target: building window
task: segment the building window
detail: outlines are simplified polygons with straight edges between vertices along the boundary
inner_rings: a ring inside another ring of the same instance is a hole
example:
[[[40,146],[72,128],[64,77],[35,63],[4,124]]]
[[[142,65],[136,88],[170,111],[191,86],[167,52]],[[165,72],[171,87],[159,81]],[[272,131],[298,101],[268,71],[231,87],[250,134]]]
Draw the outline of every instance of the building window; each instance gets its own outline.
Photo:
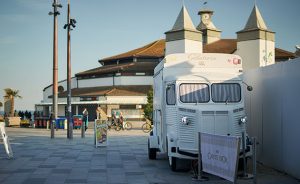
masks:
[[[97,97],[80,97],[80,101],[97,101]]]
[[[172,85],[168,85],[166,89],[166,99],[167,105],[175,105],[176,103],[176,95],[175,88],[175,84],[170,84]]]
[[[181,84],[179,88],[180,94],[180,101],[184,103],[205,103],[209,102],[210,99],[209,88],[208,84],[198,83],[189,83],[184,84]]]
[[[62,86],[58,86],[58,93],[60,93],[64,92],[64,87]]]

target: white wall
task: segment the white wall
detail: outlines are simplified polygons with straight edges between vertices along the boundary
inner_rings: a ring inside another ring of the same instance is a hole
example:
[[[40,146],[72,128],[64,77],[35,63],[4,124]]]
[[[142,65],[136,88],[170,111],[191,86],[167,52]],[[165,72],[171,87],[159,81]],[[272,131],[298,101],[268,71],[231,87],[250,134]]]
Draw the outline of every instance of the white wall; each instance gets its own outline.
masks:
[[[82,79],[78,80],[78,87],[80,88],[89,87],[106,86],[112,86],[113,84],[113,77],[109,77],[105,78],[100,78],[86,79]]]
[[[256,136],[259,142],[258,149],[258,159],[259,161],[276,169],[281,170],[295,177],[300,179],[300,159],[299,155],[300,151],[300,109],[299,111],[300,98],[299,94],[300,88],[300,74],[299,70],[300,66],[300,58],[288,62],[280,63],[249,71],[244,73],[244,79],[246,83],[253,86],[253,92],[245,92],[246,98],[246,109],[249,117],[248,132],[250,136]]]
[[[48,103],[52,102],[52,99],[47,97],[53,94],[52,89],[53,89],[52,86],[49,87],[44,90],[46,91],[43,91],[43,101],[44,103]],[[61,86],[64,88],[64,91],[68,90],[67,89],[67,81],[65,80],[61,81],[58,82],[58,87]],[[71,80],[71,88],[77,88],[77,78],[75,77],[74,76]]]
[[[234,53],[242,57],[243,61],[243,71],[245,71],[256,68],[261,66],[265,66],[270,65],[275,63],[275,44],[273,41],[269,41],[260,39],[256,40],[251,40],[239,42],[237,42],[237,51]],[[264,51],[267,51],[267,58],[266,56],[266,52]]]
[[[167,55],[175,53],[200,53],[204,52],[202,51],[203,49],[202,42],[198,41],[196,41],[184,39],[185,40],[179,40],[166,42],[166,54],[164,55]]]
[[[107,99],[106,103],[109,104],[146,104],[147,102],[147,96],[107,96]]]
[[[151,76],[118,76],[114,77],[101,78],[89,79],[82,79],[78,80],[78,85],[80,88],[87,87],[109,86],[118,85],[152,85],[153,83],[153,77]]]
[[[153,76],[121,76],[119,77],[115,77],[115,85],[153,85]]]

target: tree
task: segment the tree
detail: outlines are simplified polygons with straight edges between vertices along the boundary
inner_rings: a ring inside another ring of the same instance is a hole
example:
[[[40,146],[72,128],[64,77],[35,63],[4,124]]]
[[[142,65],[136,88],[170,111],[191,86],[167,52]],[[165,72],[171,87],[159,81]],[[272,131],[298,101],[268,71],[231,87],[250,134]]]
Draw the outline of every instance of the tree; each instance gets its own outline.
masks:
[[[152,88],[148,91],[147,96],[147,104],[146,104],[144,109],[145,117],[146,118],[150,120],[151,121],[152,121],[153,107],[153,88],[151,87]]]
[[[11,103],[10,108],[10,112],[9,114],[12,118],[14,115],[14,102],[15,98],[22,98],[19,94],[19,90],[14,90],[10,88],[6,88],[5,90],[4,88],[5,94],[4,98],[7,100],[10,100]]]

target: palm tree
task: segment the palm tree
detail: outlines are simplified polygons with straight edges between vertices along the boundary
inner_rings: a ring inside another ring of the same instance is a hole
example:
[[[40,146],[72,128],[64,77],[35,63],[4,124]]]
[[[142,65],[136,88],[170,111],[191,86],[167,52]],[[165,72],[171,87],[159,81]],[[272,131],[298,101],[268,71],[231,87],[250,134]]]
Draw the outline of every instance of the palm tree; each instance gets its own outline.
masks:
[[[14,99],[17,98],[22,98],[19,94],[19,90],[14,90],[10,88],[6,88],[5,90],[4,88],[5,94],[4,98],[7,100],[10,100],[11,104],[10,109],[10,117],[13,117],[14,115]]]
[[[0,110],[1,112],[1,107],[4,105],[2,104],[4,103],[0,102]]]

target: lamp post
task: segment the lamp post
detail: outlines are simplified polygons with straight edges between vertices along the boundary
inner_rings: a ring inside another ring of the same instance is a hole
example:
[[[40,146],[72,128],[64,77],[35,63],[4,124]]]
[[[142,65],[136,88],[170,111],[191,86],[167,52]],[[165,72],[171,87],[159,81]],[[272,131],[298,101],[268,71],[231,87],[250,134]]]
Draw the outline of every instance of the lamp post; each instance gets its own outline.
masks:
[[[53,5],[52,3],[53,11],[54,12],[49,12],[49,15],[53,15],[54,19],[53,39],[53,86],[52,105],[52,111],[54,119],[58,118],[57,117],[57,111],[58,107],[57,103],[58,93],[58,63],[57,40],[57,15],[59,15],[60,14],[58,10],[58,8],[62,8],[62,5],[57,3],[57,0],[53,0]],[[54,138],[54,127],[52,124],[51,129],[51,138]],[[49,123],[53,124],[52,122]]]
[[[73,131],[72,116],[71,97],[71,48],[70,41],[71,37],[70,36],[70,32],[72,29],[71,27],[75,28],[76,20],[70,18],[70,0],[68,0],[68,11],[67,20],[67,24],[64,25],[64,29],[67,29],[67,94],[68,92],[67,99],[67,113],[68,111],[67,118],[67,138],[72,139],[73,139]]]

